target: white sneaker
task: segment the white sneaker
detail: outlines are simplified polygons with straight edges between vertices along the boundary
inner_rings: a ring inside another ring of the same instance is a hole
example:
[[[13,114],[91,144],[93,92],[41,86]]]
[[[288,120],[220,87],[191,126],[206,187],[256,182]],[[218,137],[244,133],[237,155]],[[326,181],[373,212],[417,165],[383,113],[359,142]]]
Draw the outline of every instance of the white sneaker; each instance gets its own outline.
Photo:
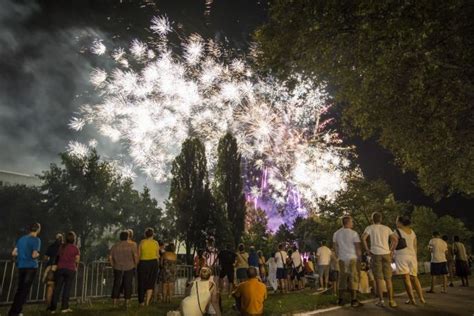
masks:
[[[73,310],[68,308],[69,309],[61,310],[61,313],[69,313],[73,312]]]

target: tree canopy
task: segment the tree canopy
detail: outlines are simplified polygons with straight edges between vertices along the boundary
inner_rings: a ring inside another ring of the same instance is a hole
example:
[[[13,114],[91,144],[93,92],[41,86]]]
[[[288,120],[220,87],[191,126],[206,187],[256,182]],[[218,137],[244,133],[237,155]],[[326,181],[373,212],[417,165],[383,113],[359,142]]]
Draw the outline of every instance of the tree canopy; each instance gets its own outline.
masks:
[[[375,137],[381,145],[390,150],[403,170],[413,171],[417,175],[420,187],[427,193],[438,198],[457,192],[472,196],[474,192],[474,110],[473,96],[474,60],[474,23],[474,4],[470,1],[401,1],[289,0],[274,0],[271,5],[269,22],[257,31],[256,38],[261,50],[258,61],[263,68],[284,77],[294,71],[302,72],[318,81],[327,82],[336,100],[346,104],[343,114],[345,125],[352,132],[356,132],[365,138]]]

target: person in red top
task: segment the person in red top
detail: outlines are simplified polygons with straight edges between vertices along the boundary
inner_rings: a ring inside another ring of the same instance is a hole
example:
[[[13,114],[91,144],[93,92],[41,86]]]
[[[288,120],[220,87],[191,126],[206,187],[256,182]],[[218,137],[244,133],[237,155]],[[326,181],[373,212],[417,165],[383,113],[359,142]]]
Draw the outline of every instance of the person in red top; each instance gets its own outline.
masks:
[[[80,252],[78,248],[75,244],[76,240],[76,235],[72,230],[66,234],[66,243],[61,246],[58,253],[58,265],[55,277],[55,287],[52,301],[48,309],[54,313],[56,312],[57,304],[62,291],[61,313],[73,312],[69,307],[70,292],[80,258]]]

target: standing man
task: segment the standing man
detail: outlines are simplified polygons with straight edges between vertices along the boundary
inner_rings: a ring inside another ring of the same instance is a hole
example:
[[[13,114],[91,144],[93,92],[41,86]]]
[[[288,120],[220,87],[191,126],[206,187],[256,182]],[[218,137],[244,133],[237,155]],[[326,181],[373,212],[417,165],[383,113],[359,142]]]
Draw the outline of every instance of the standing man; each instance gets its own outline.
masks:
[[[288,291],[287,274],[287,268],[286,263],[288,258],[288,254],[287,253],[284,249],[284,244],[282,243],[278,245],[278,249],[274,256],[277,268],[276,275],[278,281],[278,285],[280,289],[281,293],[285,293]]]
[[[390,228],[382,224],[382,214],[378,212],[374,212],[372,215],[372,222],[374,223],[366,228],[362,236],[362,240],[364,247],[369,255],[371,256],[371,267],[376,281],[379,300],[376,305],[382,307],[384,306],[383,293],[383,281],[385,280],[386,285],[389,298],[389,306],[395,308],[397,305],[393,296],[392,273],[392,269],[391,265],[393,256],[398,240],[397,236],[392,231]],[[370,237],[370,248],[368,247],[367,240]]]
[[[448,250],[446,254],[447,264],[448,268],[449,282],[449,287],[454,287],[453,280],[454,280],[455,270],[454,254],[452,245],[449,244],[449,238],[447,235],[443,235],[442,238],[447,244],[448,246]]]
[[[431,264],[430,268],[431,272],[431,287],[428,293],[434,293],[434,289],[436,281],[436,276],[442,276],[443,280],[443,288],[442,293],[447,293],[447,274],[448,276],[447,258],[448,246],[446,242],[440,238],[440,234],[437,232],[433,232],[433,238],[429,242],[428,247],[431,253]]]
[[[220,251],[218,255],[218,261],[220,266],[219,277],[219,287],[221,291],[223,291],[224,285],[224,280],[227,276],[228,288],[227,292],[230,296],[232,287],[234,283],[234,264],[236,260],[236,254],[231,249],[231,245],[226,244],[225,249]]]
[[[359,276],[358,261],[360,261],[361,255],[360,239],[358,233],[353,230],[353,222],[351,216],[344,216],[342,219],[342,228],[335,232],[333,236],[334,249],[339,261],[339,297],[338,304],[342,306],[343,300],[343,295],[345,290],[350,291],[351,297],[351,307],[360,307],[364,305],[357,300],[357,292],[359,285]]]
[[[318,264],[320,289],[321,287],[324,291],[328,289],[329,274],[331,257],[332,252],[331,251],[326,245],[326,241],[323,240],[321,243],[321,246],[317,249],[316,256]]]
[[[136,243],[129,240],[129,231],[122,231],[119,236],[120,241],[111,248],[110,255],[110,261],[114,274],[114,279],[112,291],[112,300],[115,307],[122,291],[123,290],[125,302],[125,306],[127,309],[132,293],[132,285],[134,273],[138,262],[138,251]]]
[[[300,290],[304,289],[304,267],[301,255],[296,245],[293,246],[293,251],[291,256],[291,260],[293,265],[293,279],[296,278],[297,282],[297,289]]]
[[[30,225],[28,234],[19,239],[12,253],[13,257],[16,257],[16,261],[19,272],[17,290],[11,307],[8,316],[16,316],[21,314],[22,308],[26,301],[32,284],[36,275],[38,268],[38,258],[40,255],[41,241],[38,237],[41,230],[41,226],[38,222]]]

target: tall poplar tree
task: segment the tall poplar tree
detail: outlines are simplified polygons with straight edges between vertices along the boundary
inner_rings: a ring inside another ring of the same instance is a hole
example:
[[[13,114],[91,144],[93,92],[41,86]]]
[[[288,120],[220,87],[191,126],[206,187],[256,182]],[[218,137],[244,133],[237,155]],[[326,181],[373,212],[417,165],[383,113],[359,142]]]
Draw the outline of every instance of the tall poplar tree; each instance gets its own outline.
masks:
[[[188,138],[182,145],[181,153],[175,159],[172,166],[172,178],[169,199],[169,207],[174,214],[176,219],[176,226],[179,237],[186,243],[186,255],[188,262],[191,260],[191,252],[195,247],[199,245],[199,241],[203,240],[209,214],[209,208],[204,201],[208,187],[208,175],[206,163],[205,148],[202,142],[196,138]]]
[[[229,231],[234,244],[239,244],[245,227],[245,199],[243,191],[243,183],[241,171],[241,154],[239,153],[236,140],[231,133],[228,133],[220,139],[218,147],[218,161],[216,169],[214,185],[214,194],[217,201],[224,214],[226,220],[229,226]]]

